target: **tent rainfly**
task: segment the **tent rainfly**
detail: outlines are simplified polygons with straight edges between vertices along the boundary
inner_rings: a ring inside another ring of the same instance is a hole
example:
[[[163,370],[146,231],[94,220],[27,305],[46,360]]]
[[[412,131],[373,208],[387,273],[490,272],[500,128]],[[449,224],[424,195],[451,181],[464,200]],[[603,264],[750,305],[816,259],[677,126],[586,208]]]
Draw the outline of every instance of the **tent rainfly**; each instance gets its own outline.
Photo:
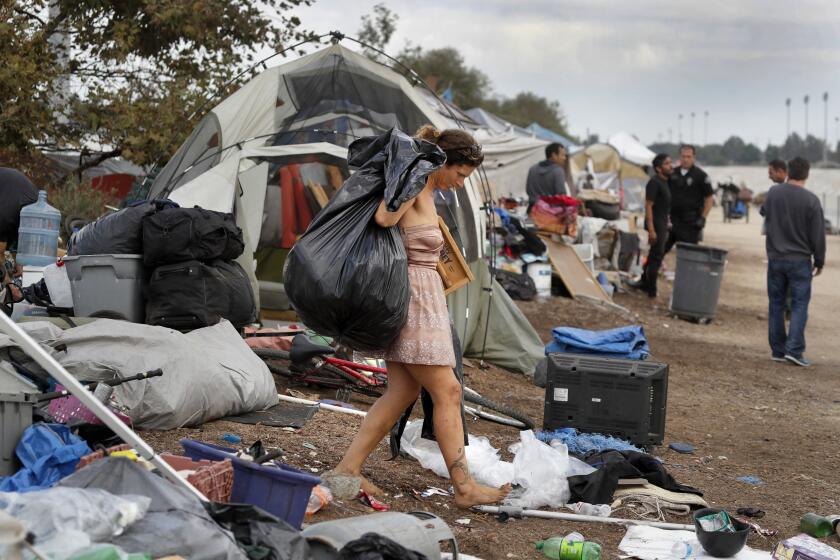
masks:
[[[155,179],[148,198],[170,197],[184,206],[198,205],[219,211],[234,212],[245,237],[246,249],[240,262],[251,277],[256,293],[263,294],[281,278],[285,252],[311,218],[302,198],[284,198],[283,183],[290,175],[298,182],[310,205],[314,205],[347,177],[346,148],[357,137],[381,133],[395,126],[410,133],[428,122],[440,129],[458,126],[429,103],[400,74],[338,44],[262,72],[212,109],[201,121]],[[478,181],[469,180],[464,189],[439,194],[438,211],[462,245],[466,257],[478,280],[449,296],[449,308],[467,356],[480,357],[507,369],[532,374],[544,350],[538,334],[497,282],[490,279],[483,257],[485,232]],[[490,136],[481,137],[489,162],[502,161],[501,165],[487,165],[488,180],[508,181],[502,173],[522,158],[526,147]]]

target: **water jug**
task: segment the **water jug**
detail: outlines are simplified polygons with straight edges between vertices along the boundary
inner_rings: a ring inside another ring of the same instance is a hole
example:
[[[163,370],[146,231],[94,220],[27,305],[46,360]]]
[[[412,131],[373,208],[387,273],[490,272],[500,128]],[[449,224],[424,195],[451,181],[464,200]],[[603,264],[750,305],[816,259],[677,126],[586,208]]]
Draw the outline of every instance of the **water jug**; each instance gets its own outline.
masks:
[[[20,213],[20,223],[18,239],[18,249],[16,261],[20,266],[46,266],[56,261],[58,240],[61,218],[61,212],[47,204],[47,191],[41,190],[38,197],[38,201],[23,208]]]

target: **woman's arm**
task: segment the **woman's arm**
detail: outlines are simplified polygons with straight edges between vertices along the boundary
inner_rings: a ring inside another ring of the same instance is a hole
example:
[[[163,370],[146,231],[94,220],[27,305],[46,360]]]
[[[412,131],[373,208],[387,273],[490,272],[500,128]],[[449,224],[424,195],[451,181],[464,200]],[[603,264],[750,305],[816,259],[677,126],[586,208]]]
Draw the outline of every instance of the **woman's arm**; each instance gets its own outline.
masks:
[[[412,207],[416,200],[416,197],[404,202],[403,202],[398,210],[394,212],[387,211],[384,198],[381,202],[375,214],[374,218],[378,226],[385,228],[391,227],[399,223],[404,214]]]

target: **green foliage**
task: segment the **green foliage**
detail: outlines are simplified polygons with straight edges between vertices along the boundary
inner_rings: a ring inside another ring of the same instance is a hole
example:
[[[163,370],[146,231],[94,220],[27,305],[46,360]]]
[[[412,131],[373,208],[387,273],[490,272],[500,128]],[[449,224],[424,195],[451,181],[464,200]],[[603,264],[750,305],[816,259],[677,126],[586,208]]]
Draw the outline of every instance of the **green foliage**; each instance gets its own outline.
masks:
[[[492,88],[489,78],[481,71],[466,64],[461,53],[452,47],[446,47],[424,50],[420,45],[408,45],[398,54],[397,59],[403,64],[413,70],[439,94],[448,88],[452,89],[454,104],[464,108],[470,108],[480,106]]]
[[[170,157],[201,115],[189,120],[189,116],[200,106],[208,92],[229,93],[225,88],[226,81],[251,64],[256,49],[265,45],[277,48],[306,36],[292,10],[314,0],[56,0],[58,17],[48,18],[48,0],[20,0],[3,2],[0,8],[0,141],[0,145],[22,152],[32,151],[33,145],[77,148],[98,143],[109,155],[121,155],[141,165]],[[70,80],[65,96],[59,95],[60,79]],[[55,32],[62,33],[69,48],[64,47]]]
[[[532,92],[522,92],[511,98],[485,100],[478,105],[517,125],[525,127],[535,122],[548,129],[563,135],[568,136],[566,119],[558,102],[549,100]]]
[[[359,40],[372,46],[379,50],[384,51],[392,36],[396,29],[399,16],[388,8],[384,3],[378,3],[373,8],[373,14],[369,14],[361,16],[361,26],[357,34]],[[374,60],[382,62],[380,54],[372,49],[365,47],[363,50],[366,56]]]

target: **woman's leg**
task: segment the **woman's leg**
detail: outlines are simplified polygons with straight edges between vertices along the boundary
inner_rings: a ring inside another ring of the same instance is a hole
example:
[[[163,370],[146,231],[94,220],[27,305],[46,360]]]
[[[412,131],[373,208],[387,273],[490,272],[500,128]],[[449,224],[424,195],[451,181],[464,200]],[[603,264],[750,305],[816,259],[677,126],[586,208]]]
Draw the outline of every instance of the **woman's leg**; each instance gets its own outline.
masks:
[[[420,383],[411,376],[403,364],[392,362],[387,362],[388,378],[388,386],[384,395],[378,399],[370,409],[365,417],[359,430],[341,461],[335,468],[334,472],[351,474],[355,476],[361,476],[361,468],[364,462],[370,454],[388,433],[399,419],[407,407],[415,401],[420,391]],[[363,491],[376,494],[380,493],[378,489],[363,478]]]
[[[434,418],[435,434],[450,475],[455,491],[455,501],[459,507],[468,508],[474,505],[496,503],[505,497],[510,490],[510,484],[497,489],[479,485],[471,476],[465,453],[463,430],[460,407],[462,390],[459,381],[453,374],[452,369],[444,366],[431,366],[408,364],[408,371],[431,395],[434,405]]]

